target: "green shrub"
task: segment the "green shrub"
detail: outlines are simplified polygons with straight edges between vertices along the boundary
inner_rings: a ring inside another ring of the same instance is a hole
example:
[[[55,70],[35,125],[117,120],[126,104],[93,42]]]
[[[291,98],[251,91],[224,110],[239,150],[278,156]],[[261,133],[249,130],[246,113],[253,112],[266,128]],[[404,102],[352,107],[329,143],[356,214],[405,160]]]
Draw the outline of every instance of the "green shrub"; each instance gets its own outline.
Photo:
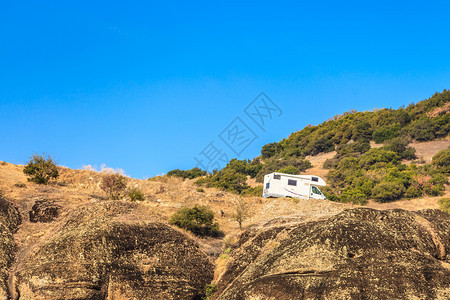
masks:
[[[443,198],[439,200],[438,203],[440,205],[440,209],[444,211],[445,212],[450,213],[450,198]]]
[[[415,139],[418,141],[426,141],[433,140],[435,137],[434,131],[436,131],[432,122],[428,117],[424,116],[423,117],[417,120],[412,123],[409,132],[411,138]]]
[[[217,286],[214,284],[207,284],[204,289],[204,297],[203,295],[202,300],[208,300],[217,290]]]
[[[372,167],[374,165],[378,163],[382,163],[385,164],[390,163],[397,164],[399,160],[399,158],[398,154],[393,151],[388,150],[383,148],[372,148],[361,157],[360,163],[361,167],[368,169]]]
[[[136,188],[131,188],[128,192],[128,194],[129,198],[133,201],[142,201],[146,198],[145,197],[143,193],[140,189]]]
[[[127,178],[117,173],[113,173],[115,174],[104,174],[101,182],[100,187],[106,194],[109,200],[117,200],[121,198],[125,192],[126,188]]]
[[[367,197],[365,193],[360,189],[356,188],[349,188],[345,190],[344,190],[341,196],[340,197],[341,202],[350,202],[354,204],[358,204],[363,205],[367,203]]]
[[[261,197],[263,193],[263,186],[257,186],[255,187],[251,187],[244,190],[243,191],[241,194],[245,196],[254,196]]]
[[[411,184],[407,189],[405,195],[406,198],[418,198],[422,196],[422,192],[415,184]]]
[[[433,156],[432,160],[432,164],[436,167],[438,171],[447,175],[450,175],[450,149],[445,149],[447,150],[442,150],[437,153],[437,154]]]
[[[415,148],[411,147],[407,147],[409,143],[409,142],[406,138],[400,137],[401,138],[396,138],[388,141],[383,148],[387,150],[393,151],[399,155],[399,158],[404,159],[411,160],[416,158],[415,152]]]
[[[200,187],[195,190],[198,192],[205,193],[205,190],[202,188]]]
[[[199,168],[197,167],[195,167],[190,170],[181,170],[177,169],[169,171],[167,174],[169,176],[180,177],[184,179],[188,178],[189,179],[193,179],[198,177],[205,176],[207,175],[207,171],[203,171]]]
[[[287,167],[293,167],[297,169],[297,174],[306,170],[307,169],[312,167],[312,164],[307,160],[299,158],[293,158],[289,158],[279,159],[271,159],[265,160],[265,163],[261,165],[261,168],[255,177],[257,182],[264,182],[264,175],[283,169]]]
[[[50,179],[56,179],[59,175],[58,168],[57,170],[57,165],[50,156],[45,157],[45,154],[42,155],[34,154],[33,155],[30,160],[24,168],[23,171],[29,178],[27,180],[39,184],[47,184]]]
[[[282,173],[288,174],[297,175],[299,174],[299,170],[296,167],[292,166],[288,166],[283,168],[282,168],[277,171],[277,172]]]
[[[15,187],[24,188],[26,187],[26,184],[21,182],[14,184]]]
[[[236,193],[240,193],[249,187],[246,182],[247,180],[247,176],[232,169],[224,168],[213,175],[209,178],[208,185],[210,187],[214,187],[228,191]]]
[[[278,143],[271,143],[266,145],[265,145],[262,147],[261,154],[264,158],[269,158],[275,155],[279,149]]]
[[[205,206],[199,206],[197,205],[191,208],[183,208],[179,210],[170,218],[169,223],[191,232],[199,236],[208,236],[217,237],[222,235],[222,233],[219,229],[218,223],[214,223],[214,212]]]
[[[399,124],[393,124],[395,125],[387,126],[383,126],[379,128],[375,131],[373,133],[373,140],[378,144],[382,143],[386,141],[394,138],[398,136],[399,134],[400,128],[401,128]]]
[[[406,190],[403,184],[396,182],[381,182],[375,186],[372,192],[372,195],[375,200],[375,201],[384,203],[385,202],[390,202],[399,199],[403,196],[406,191]]]

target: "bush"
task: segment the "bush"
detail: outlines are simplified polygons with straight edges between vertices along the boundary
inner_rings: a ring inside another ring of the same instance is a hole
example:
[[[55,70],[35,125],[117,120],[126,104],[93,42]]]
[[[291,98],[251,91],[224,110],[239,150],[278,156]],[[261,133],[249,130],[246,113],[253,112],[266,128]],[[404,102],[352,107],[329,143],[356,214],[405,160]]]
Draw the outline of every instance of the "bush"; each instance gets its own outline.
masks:
[[[341,202],[350,202],[354,204],[358,204],[363,205],[367,203],[367,197],[365,193],[358,188],[349,188],[345,190],[344,191],[340,198]]]
[[[257,186],[255,187],[251,187],[247,189],[243,190],[243,193],[242,191],[241,195],[248,196],[254,196],[261,197],[263,194],[263,186]]]
[[[389,140],[383,148],[394,152],[398,154],[401,159],[404,159],[411,160],[416,158],[415,152],[415,148],[411,147],[407,147],[409,143],[409,141],[405,138],[394,138],[396,139]]]
[[[57,170],[57,165],[50,156],[45,157],[45,154],[42,155],[34,154],[33,155],[27,165],[24,167],[23,171],[29,178],[27,180],[39,184],[47,184],[50,179],[56,179],[59,175],[58,168]]]
[[[372,192],[372,195],[375,200],[375,201],[384,203],[385,202],[390,202],[399,199],[403,196],[406,191],[406,190],[403,184],[396,182],[381,182],[375,186]]]
[[[262,147],[261,154],[264,158],[269,158],[275,155],[277,151],[279,148],[277,143],[272,143],[265,145]]]
[[[207,171],[203,171],[199,168],[197,167],[195,167],[190,170],[181,170],[177,169],[169,171],[167,174],[169,176],[180,177],[184,179],[188,178],[189,179],[193,179],[198,177],[205,176],[207,175]]]
[[[114,174],[104,174],[101,182],[100,187],[106,194],[109,200],[117,200],[121,198],[125,192],[126,188],[126,186],[127,178],[117,173],[112,173]]]
[[[207,284],[204,289],[204,297],[203,295],[202,300],[208,300],[217,290],[217,286],[214,284]]]
[[[142,201],[146,198],[145,197],[142,191],[137,188],[133,188],[128,191],[128,197],[130,197],[131,201]]]
[[[445,212],[450,213],[450,198],[443,198],[439,200],[438,203],[440,205],[440,209],[444,211]]]
[[[202,188],[200,187],[195,190],[198,192],[205,193],[205,190]]]
[[[249,187],[246,182],[247,180],[247,176],[232,169],[224,168],[215,174],[210,177],[208,184],[209,187],[214,187],[228,191],[236,193],[240,193]]]
[[[277,172],[282,173],[288,174],[297,175],[299,174],[299,170],[296,167],[292,166],[288,166],[283,168],[282,168],[277,171]]]
[[[15,187],[24,188],[26,187],[26,184],[24,183],[19,182],[19,183],[14,184]]]
[[[373,138],[376,143],[379,144],[396,137],[399,135],[400,127],[399,123],[391,126],[383,126],[377,129],[373,134]]]
[[[442,150],[437,153],[437,154],[433,156],[432,160],[432,164],[437,167],[438,171],[447,175],[450,175],[450,149],[445,149],[447,150]]]
[[[411,128],[409,132],[411,137],[417,140],[418,141],[427,141],[432,140],[436,137],[434,133],[435,129],[432,122],[431,121],[428,117],[423,117],[411,123]]]
[[[393,151],[381,148],[372,148],[361,157],[360,163],[361,167],[363,167],[367,169],[371,168],[372,166],[378,163],[386,163],[384,164],[390,163],[397,164],[399,159],[399,158],[398,154]]]
[[[183,208],[179,210],[170,218],[169,223],[173,225],[177,226],[185,230],[190,231],[196,235],[201,236],[208,236],[217,237],[222,235],[222,233],[219,229],[218,223],[214,223],[214,212],[205,206],[199,206],[197,205],[191,208]]]
[[[422,196],[422,192],[415,184],[411,184],[406,191],[405,196],[407,198],[418,198]]]

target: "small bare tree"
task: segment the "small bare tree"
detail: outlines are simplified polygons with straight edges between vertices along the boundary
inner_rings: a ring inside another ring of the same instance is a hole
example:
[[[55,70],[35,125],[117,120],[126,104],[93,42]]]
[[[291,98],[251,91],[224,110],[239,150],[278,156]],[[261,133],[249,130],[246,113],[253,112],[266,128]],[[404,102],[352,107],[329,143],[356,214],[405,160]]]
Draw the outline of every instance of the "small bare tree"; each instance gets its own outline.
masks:
[[[232,218],[239,223],[239,227],[241,231],[242,229],[242,224],[244,220],[248,217],[248,209],[246,204],[242,198],[238,198],[237,200],[235,199],[234,207],[234,211],[232,215]]]
[[[124,176],[118,173],[113,173],[115,174],[107,174],[103,175],[102,181],[100,187],[106,194],[109,199],[112,200],[118,200],[122,197],[125,192],[127,185],[127,178]]]

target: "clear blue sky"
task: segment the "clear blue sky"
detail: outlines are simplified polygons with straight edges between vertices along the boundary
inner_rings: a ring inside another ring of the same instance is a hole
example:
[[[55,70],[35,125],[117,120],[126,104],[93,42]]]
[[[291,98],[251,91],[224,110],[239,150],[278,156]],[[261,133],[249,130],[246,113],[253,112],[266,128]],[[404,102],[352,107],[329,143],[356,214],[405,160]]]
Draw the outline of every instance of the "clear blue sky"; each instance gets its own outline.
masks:
[[[336,114],[352,109],[363,110],[385,107],[395,108],[427,98],[437,91],[450,88],[450,22],[448,1],[220,1],[157,1],[74,1],[70,4],[59,1],[0,1],[0,160],[23,164],[34,153],[51,153],[60,164],[78,169],[87,164],[124,169],[128,175],[138,178],[153,176],[177,168],[186,169],[196,166],[194,158],[212,141],[218,141],[218,135],[236,117],[240,117],[259,136],[239,157],[250,158],[258,155],[263,144],[276,141],[309,124],[318,124]],[[242,111],[263,90],[283,111],[282,115],[271,120],[264,131],[252,124]]]

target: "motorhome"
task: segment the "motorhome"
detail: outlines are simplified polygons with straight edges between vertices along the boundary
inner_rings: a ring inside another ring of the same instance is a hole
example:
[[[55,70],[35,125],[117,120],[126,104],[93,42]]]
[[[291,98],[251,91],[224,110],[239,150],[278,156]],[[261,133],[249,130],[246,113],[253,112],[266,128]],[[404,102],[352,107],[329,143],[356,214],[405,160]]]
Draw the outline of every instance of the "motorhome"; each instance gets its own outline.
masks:
[[[265,175],[264,182],[263,197],[288,197],[306,199],[326,199],[326,198],[318,187],[326,186],[325,181],[320,177],[312,175],[294,175],[275,172]]]

